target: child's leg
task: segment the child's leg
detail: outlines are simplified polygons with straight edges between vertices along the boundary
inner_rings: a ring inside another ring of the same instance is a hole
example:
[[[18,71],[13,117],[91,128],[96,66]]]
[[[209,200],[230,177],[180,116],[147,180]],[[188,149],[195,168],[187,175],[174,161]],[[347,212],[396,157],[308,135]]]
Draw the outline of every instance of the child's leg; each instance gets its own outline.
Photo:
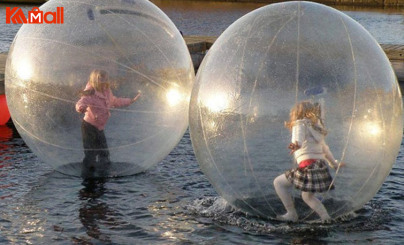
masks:
[[[327,211],[321,201],[314,196],[314,193],[308,192],[302,192],[302,197],[305,203],[318,214],[323,221],[326,220],[331,219]]]
[[[98,151],[99,157],[99,162],[102,164],[106,164],[110,163],[109,155],[109,151],[106,138],[104,132],[105,131],[99,131],[98,138],[98,146],[100,150]]]
[[[96,132],[96,128],[90,124],[84,121],[83,122],[81,127],[82,135],[83,145],[85,157],[84,156],[83,163],[84,167],[91,168],[92,166],[93,168],[96,161],[96,153],[94,150],[96,147],[96,139],[97,137]]]
[[[289,182],[286,177],[285,174],[283,174],[277,177],[276,177],[274,181],[274,185],[276,192],[280,198],[287,212],[287,213],[277,218],[279,219],[289,221],[296,221],[298,220],[298,216],[294,205],[294,200],[293,202],[292,196],[289,192],[289,190],[292,186],[292,183]]]

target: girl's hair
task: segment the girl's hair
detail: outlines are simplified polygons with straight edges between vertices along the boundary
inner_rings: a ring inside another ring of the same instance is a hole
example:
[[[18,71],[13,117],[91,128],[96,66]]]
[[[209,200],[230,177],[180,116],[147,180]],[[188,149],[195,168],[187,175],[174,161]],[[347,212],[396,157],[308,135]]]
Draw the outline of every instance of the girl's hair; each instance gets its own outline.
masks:
[[[110,84],[109,83],[109,77],[108,72],[107,72],[104,70],[94,69],[91,73],[89,77],[89,81],[88,82],[95,90],[101,92],[104,88],[109,89]]]
[[[310,120],[310,121],[313,126],[313,128],[317,130],[317,131],[321,131],[321,133],[326,134],[326,130],[322,127],[324,126],[321,119],[321,107],[319,103],[314,104],[309,101],[303,101],[294,105],[290,112],[290,116],[289,121],[285,122],[285,127],[291,130],[295,124],[297,120],[300,120],[305,118]],[[319,124],[320,122],[320,126],[316,126]]]
[[[88,83],[93,87],[93,89],[80,91],[79,95],[82,96],[87,96],[92,95],[97,91],[102,92],[103,89],[108,89],[110,88],[109,77],[108,73],[104,70],[94,69],[91,73],[89,77]]]

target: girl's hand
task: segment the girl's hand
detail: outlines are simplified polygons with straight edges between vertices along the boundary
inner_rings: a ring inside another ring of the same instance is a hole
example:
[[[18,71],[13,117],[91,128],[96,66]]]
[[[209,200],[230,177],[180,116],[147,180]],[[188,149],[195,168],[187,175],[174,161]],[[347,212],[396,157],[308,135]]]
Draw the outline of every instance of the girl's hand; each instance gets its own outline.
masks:
[[[345,167],[346,165],[346,163],[344,162],[339,162],[341,163],[337,163],[337,168],[338,166],[341,167]]]
[[[333,169],[337,170],[339,168],[345,167],[346,165],[346,163],[344,162],[340,162],[337,160],[336,159],[332,165],[332,161],[330,165]]]
[[[78,112],[83,113],[85,113],[87,111],[87,107],[85,106],[81,106],[78,110]]]
[[[140,96],[141,94],[140,90],[137,95],[131,100],[131,103],[135,102]]]
[[[296,150],[300,149],[300,147],[297,141],[294,142],[296,143],[290,143],[288,147],[288,149],[292,150],[290,152],[290,154],[293,154]]]

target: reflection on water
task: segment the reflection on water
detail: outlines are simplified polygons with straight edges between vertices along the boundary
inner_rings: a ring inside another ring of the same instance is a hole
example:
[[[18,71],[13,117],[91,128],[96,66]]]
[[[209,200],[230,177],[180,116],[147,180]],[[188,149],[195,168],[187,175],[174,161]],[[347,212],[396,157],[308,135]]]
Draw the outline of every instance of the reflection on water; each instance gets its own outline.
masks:
[[[5,149],[8,147],[5,145],[1,144],[2,142],[6,142],[10,140],[12,138],[13,134],[13,132],[11,128],[5,125],[0,125],[0,143],[0,149]],[[5,147],[6,147],[6,148],[2,148]]]
[[[4,180],[7,176],[7,169],[13,168],[12,167],[12,161],[11,163],[12,155],[16,153],[12,151],[11,152],[10,145],[7,143],[12,139],[13,135],[13,130],[9,127],[5,125],[0,125],[0,167],[3,171],[0,172],[0,181],[2,179]],[[0,184],[0,200],[2,200],[8,198],[12,198],[12,188],[17,184],[12,181],[8,182],[1,181]]]
[[[106,203],[101,201],[100,198],[105,192],[104,182],[105,183],[104,178],[99,180],[87,180],[82,183],[84,187],[79,192],[79,199],[82,203],[79,212],[79,218],[86,230],[87,235],[92,238],[99,240],[103,242],[110,242],[109,237],[101,233],[99,226],[103,221],[106,225],[110,222],[114,222],[114,219],[109,220],[107,214],[108,213],[114,213],[110,209]]]

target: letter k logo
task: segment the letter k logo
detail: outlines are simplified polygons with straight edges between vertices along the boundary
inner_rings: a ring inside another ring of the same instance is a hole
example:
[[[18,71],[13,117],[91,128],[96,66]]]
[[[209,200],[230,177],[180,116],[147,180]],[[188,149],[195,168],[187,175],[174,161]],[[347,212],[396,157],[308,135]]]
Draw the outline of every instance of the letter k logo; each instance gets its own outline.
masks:
[[[10,7],[6,7],[6,24],[10,24],[11,22],[14,24],[26,24],[27,22],[27,20],[21,8],[17,7],[15,7],[11,9]]]

